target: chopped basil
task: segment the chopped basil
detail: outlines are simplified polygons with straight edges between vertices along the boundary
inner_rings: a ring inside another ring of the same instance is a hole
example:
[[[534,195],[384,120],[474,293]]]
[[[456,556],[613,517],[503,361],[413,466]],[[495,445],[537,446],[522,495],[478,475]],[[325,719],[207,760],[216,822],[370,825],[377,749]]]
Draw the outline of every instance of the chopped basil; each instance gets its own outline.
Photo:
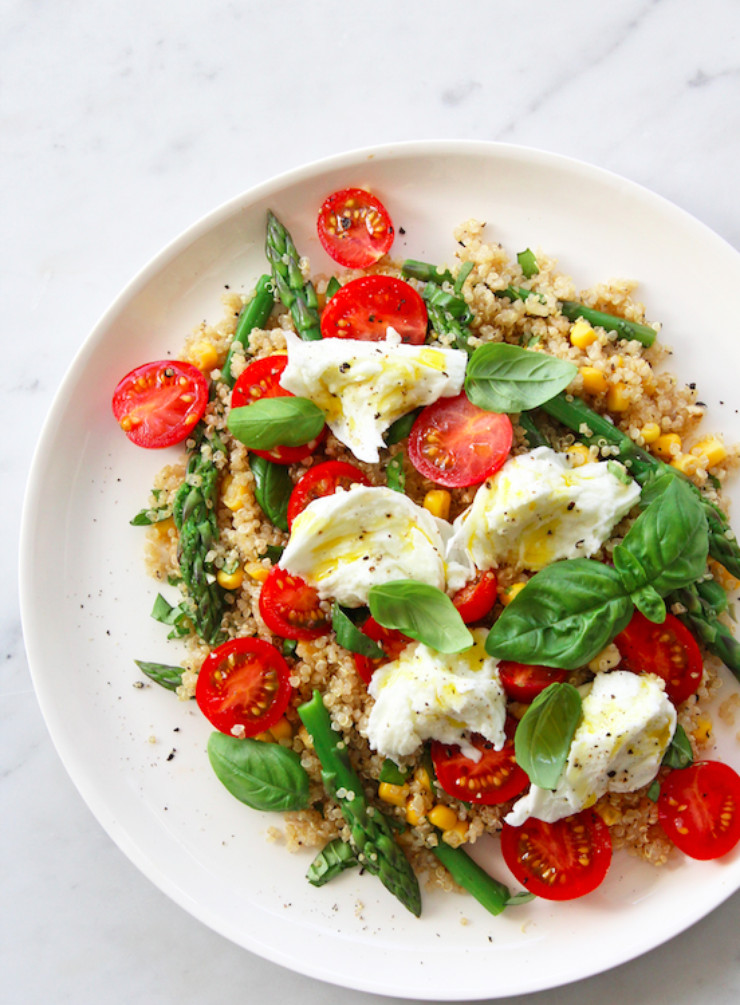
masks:
[[[540,272],[535,254],[528,248],[517,254],[517,260],[525,278],[528,279]]]
[[[387,757],[384,761],[380,771],[378,781],[381,783],[387,783],[395,785],[402,785],[407,781],[410,772],[410,768],[401,768]]]

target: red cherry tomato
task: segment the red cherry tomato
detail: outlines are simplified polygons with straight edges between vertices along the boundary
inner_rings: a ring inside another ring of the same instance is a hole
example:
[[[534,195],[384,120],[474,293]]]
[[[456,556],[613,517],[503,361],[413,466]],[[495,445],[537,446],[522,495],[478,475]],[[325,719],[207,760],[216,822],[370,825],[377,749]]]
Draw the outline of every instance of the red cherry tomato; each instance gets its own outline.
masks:
[[[714,761],[696,762],[687,768],[674,770],[662,784],[658,804],[659,821],[667,835],[679,849],[692,858],[703,860],[719,858],[733,849],[740,840],[740,777],[729,765]]]
[[[637,610],[626,628],[614,638],[626,668],[636,673],[645,672],[653,673],[663,678],[667,695],[675,705],[679,705],[698,689],[703,673],[703,662],[699,647],[691,633],[678,618],[669,613],[662,624],[652,623]]]
[[[389,251],[394,239],[394,229],[390,216],[381,202],[368,191],[357,188],[347,188],[334,193],[327,198],[321,207],[317,222],[318,236],[324,248],[331,258],[346,268],[366,268],[374,264]]]
[[[516,701],[529,703],[550,684],[563,682],[567,679],[569,671],[543,666],[522,664],[511,661],[501,661],[498,666],[501,683],[509,697]]]
[[[489,741],[475,733],[471,738],[471,743],[482,755],[478,762],[464,755],[458,745],[446,745],[434,740],[431,747],[431,753],[437,780],[446,793],[462,801],[482,805],[497,805],[507,802],[523,791],[529,784],[528,776],[516,762],[514,752],[514,726],[507,723],[507,738],[502,749],[497,752]]]
[[[313,466],[296,483],[289,500],[287,514],[288,524],[290,528],[295,517],[317,498],[334,494],[339,487],[346,489],[353,484],[370,485],[369,481],[365,474],[353,464],[340,461],[329,461]]]
[[[403,280],[388,275],[369,275],[352,280],[340,288],[329,301],[321,315],[321,331],[324,338],[351,338],[369,341],[386,341],[388,327],[392,326],[406,343],[421,344],[425,340],[427,328],[427,311],[424,302],[416,290]]]
[[[274,355],[256,359],[250,363],[237,380],[232,391],[231,407],[235,408],[249,405],[262,398],[293,396],[290,392],[280,386],[279,380],[288,362],[287,355]],[[270,450],[257,450],[251,451],[257,455],[280,464],[291,464],[304,459],[312,454],[327,434],[326,426],[319,437],[305,444],[295,447],[277,446]]]
[[[530,892],[545,899],[562,901],[577,898],[593,891],[603,880],[611,863],[612,845],[609,829],[600,816],[592,810],[586,810],[553,823],[546,823],[530,816],[520,828],[504,824],[501,834],[501,847],[505,862],[516,879]]]
[[[481,483],[502,466],[510,451],[513,433],[509,416],[483,410],[470,402],[465,394],[454,397],[441,398],[421,411],[411,430],[408,451],[411,462],[422,476],[446,487],[462,487]]]
[[[412,640],[399,631],[382,626],[370,616],[362,626],[362,631],[370,638],[381,646],[386,654],[384,658],[372,659],[359,654],[354,654],[355,665],[358,673],[365,683],[369,684],[375,670],[386,663],[396,659]]]
[[[495,574],[491,569],[477,574],[475,578],[468,583],[452,597],[452,601],[465,623],[470,624],[479,620],[486,616],[494,606],[497,596],[497,579]]]
[[[149,448],[164,448],[180,442],[190,434],[204,413],[208,402],[208,381],[195,366],[183,361],[158,361],[141,365],[127,374],[116,386],[112,400],[113,414],[126,435],[136,445]]]
[[[267,627],[278,636],[294,640],[307,640],[314,639],[329,632],[330,622],[320,606],[320,599],[315,589],[300,578],[292,575],[276,565],[271,570],[262,586],[259,598],[259,607],[260,613]]]
[[[215,728],[230,735],[234,726],[243,726],[245,736],[254,736],[274,726],[284,714],[292,695],[289,666],[277,649],[268,642],[254,638],[238,638],[229,641],[213,650],[206,658],[199,673],[196,688],[196,699],[198,706]]]

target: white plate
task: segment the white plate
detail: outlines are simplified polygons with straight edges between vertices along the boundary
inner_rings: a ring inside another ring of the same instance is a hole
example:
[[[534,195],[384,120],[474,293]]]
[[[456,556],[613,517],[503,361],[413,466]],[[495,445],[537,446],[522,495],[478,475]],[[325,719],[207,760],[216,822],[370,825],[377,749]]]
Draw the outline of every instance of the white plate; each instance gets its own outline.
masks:
[[[683,380],[695,380],[709,409],[705,425],[740,439],[736,385],[739,358],[734,301],[717,293],[740,288],[740,255],[689,215],[628,181],[573,161],[521,148],[479,143],[441,142],[408,144],[347,154],[290,173],[237,198],[198,223],[158,256],[124,291],[86,341],[58,392],[37,451],[28,490],[22,536],[21,587],[24,630],[36,689],[51,735],[73,781],[109,835],[150,879],[189,912],[236,943],[296,971],[356,989],[418,999],[487,999],[551,987],[598,972],[643,953],[694,923],[740,887],[740,851],[715,864],[681,860],[659,872],[620,854],[600,890],[584,900],[558,905],[536,902],[491,918],[472,898],[424,894],[423,918],[415,921],[374,878],[354,872],[317,891],[303,880],[309,856],[291,855],[265,837],[275,818],[248,810],[228,795],[212,773],[204,750],[210,727],[195,707],[154,686],[137,690],[135,659],[170,661],[165,631],[148,617],[157,587],[143,572],[143,533],[127,523],[144,503],[152,477],[170,453],[136,449],[122,436],[110,413],[110,392],[121,375],[140,362],[177,352],[184,336],[203,319],[220,317],[223,287],[247,291],[265,269],[262,238],[268,206],[283,219],[316,272],[329,267],[314,232],[315,211],[326,194],[345,185],[371,186],[388,206],[399,233],[393,253],[441,263],[453,260],[453,226],[472,216],[489,222],[489,235],[513,253],[527,246],[553,254],[581,288],[615,276],[639,278],[649,317],[663,321],[662,339],[676,347],[675,369]],[[740,769],[739,749],[730,735],[718,738],[724,758]],[[473,852],[505,879],[496,850],[478,845]]]

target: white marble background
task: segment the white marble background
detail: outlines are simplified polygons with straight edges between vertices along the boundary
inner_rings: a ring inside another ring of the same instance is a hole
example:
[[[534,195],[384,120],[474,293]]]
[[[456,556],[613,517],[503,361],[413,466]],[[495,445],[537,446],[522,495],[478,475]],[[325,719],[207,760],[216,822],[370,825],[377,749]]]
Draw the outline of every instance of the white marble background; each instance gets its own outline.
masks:
[[[218,1003],[241,1000],[363,1005],[383,999],[320,984],[267,963],[210,932],[155,889],[113,845],[81,800],[58,760],[38,710],[24,652],[16,590],[17,532],[26,475],[41,424],[63,373],[100,314],[143,263],[195,219],[240,191],[296,165],[343,150],[404,139],[463,138],[506,141],[579,157],[642,183],[687,209],[740,249],[740,204],[737,197],[740,154],[740,3],[734,0],[626,0],[611,4],[582,0],[532,0],[527,4],[478,0],[379,0],[361,5],[333,0],[276,3],[230,0],[131,0],[115,5],[84,0],[0,0],[0,103],[2,127],[2,319],[0,509],[3,530],[0,623],[4,659],[0,689],[0,1001],[11,1003]],[[736,1002],[740,991],[740,894],[702,922],[647,956],[575,985],[517,999],[549,1005],[591,1002]]]

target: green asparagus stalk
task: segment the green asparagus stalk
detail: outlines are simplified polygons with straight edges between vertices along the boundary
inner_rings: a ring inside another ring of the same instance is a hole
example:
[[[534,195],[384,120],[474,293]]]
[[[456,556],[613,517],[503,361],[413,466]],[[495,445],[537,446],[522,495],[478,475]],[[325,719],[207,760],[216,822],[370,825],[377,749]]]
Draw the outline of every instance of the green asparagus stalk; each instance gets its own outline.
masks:
[[[322,779],[327,792],[338,802],[351,831],[351,844],[362,866],[370,873],[377,876],[411,913],[418,917],[421,912],[421,900],[418,882],[411,866],[394,837],[393,829],[381,811],[368,804],[364,794],[361,781],[351,765],[345,743],[340,735],[332,728],[330,718],[319,692],[314,690],[313,698],[299,707],[298,714],[312,738],[314,748],[322,767]]]
[[[359,863],[352,846],[338,838],[330,842],[318,853],[309,867],[306,877],[311,884],[318,887],[322,886],[343,872],[351,868],[357,867]]]
[[[289,309],[298,333],[303,340],[321,340],[321,333],[316,292],[311,281],[304,282],[299,263],[299,256],[291,236],[273,213],[268,212],[266,240],[266,254],[272,270],[272,277],[277,293],[285,307]]]
[[[669,605],[679,604],[681,612],[678,616],[694,635],[700,639],[709,650],[719,657],[738,679],[740,679],[740,645],[730,630],[718,617],[726,605],[726,595],[719,584],[713,583],[722,593],[724,600],[708,593],[705,583],[698,583],[674,592],[667,598]]]
[[[467,854],[462,847],[455,848],[447,844],[440,838],[438,844],[431,849],[434,854],[449,872],[456,883],[465,889],[473,896],[494,916],[503,912],[510,898],[510,891],[506,886],[492,877]]]
[[[519,414],[518,423],[524,431],[528,446],[531,449],[542,446],[550,446],[549,442],[544,434],[540,429],[534,419],[531,412],[526,411]]]
[[[427,283],[422,292],[422,296],[426,303],[429,321],[433,330],[438,336],[449,335],[454,339],[454,347],[465,351],[470,355],[475,348],[468,343],[471,334],[469,323],[471,315],[466,303],[463,299],[448,293],[440,287],[432,283]]]
[[[232,388],[235,382],[231,372],[231,367],[236,345],[240,345],[249,350],[249,337],[254,328],[262,328],[267,321],[274,305],[273,281],[271,275],[263,275],[258,281],[253,298],[244,307],[239,316],[234,337],[222,370],[221,380]]]
[[[578,302],[572,301],[560,301],[560,307],[562,312],[570,321],[574,322],[582,318],[594,327],[601,327],[608,331],[614,332],[622,339],[639,341],[644,347],[650,347],[654,342],[657,334],[654,328],[616,316],[596,310]]]

